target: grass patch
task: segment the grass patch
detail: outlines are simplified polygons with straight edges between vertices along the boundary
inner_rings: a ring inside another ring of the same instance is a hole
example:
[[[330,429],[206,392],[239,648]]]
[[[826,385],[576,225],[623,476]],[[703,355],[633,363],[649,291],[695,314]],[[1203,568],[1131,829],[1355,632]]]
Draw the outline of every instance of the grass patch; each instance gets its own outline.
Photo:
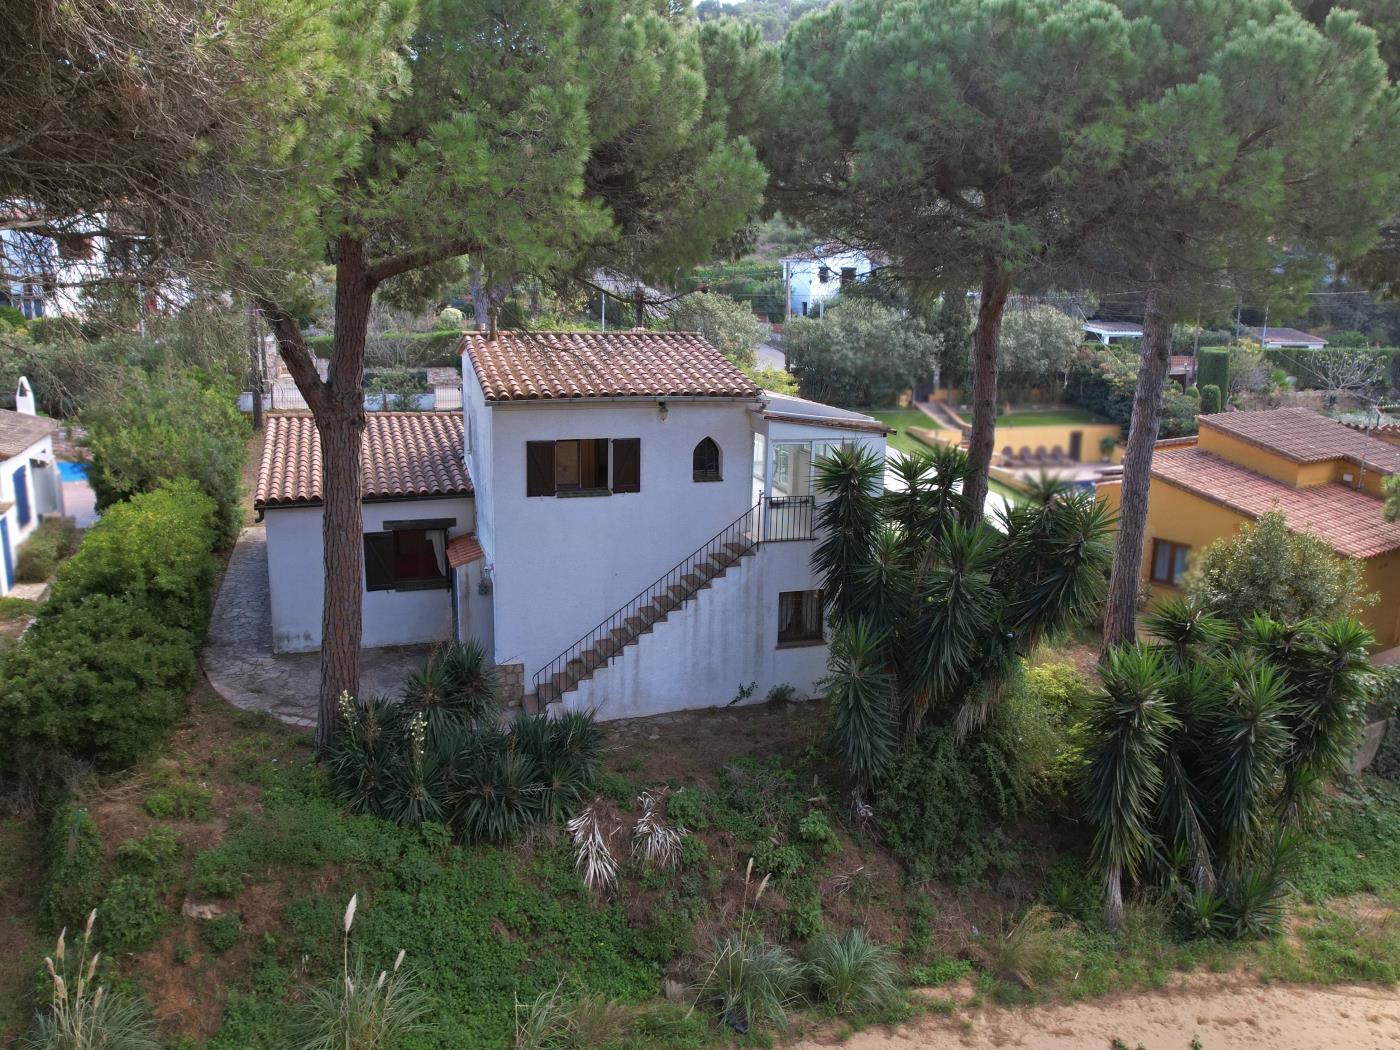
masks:
[[[0,623],[10,623],[23,621],[33,617],[38,607],[38,603],[27,599],[6,596],[8,597],[0,597]]]
[[[909,427],[934,429],[938,426],[935,421],[921,410],[909,408],[862,408],[857,410],[877,419],[889,427],[894,428],[894,432],[887,436],[887,444],[893,450],[911,454],[927,450],[928,446],[906,432]]]

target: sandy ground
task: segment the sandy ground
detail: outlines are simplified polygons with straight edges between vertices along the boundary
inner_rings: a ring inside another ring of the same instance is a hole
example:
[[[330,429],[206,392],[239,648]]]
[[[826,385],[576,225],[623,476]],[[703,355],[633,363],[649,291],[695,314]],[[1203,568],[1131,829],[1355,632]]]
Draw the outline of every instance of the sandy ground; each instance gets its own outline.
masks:
[[[1191,979],[1176,989],[1075,1004],[1031,1008],[960,1011],[952,1017],[927,1017],[897,1030],[866,1030],[839,1044],[847,1050],[914,1050],[918,1048],[1030,1048],[1050,1050],[1109,1050],[1115,1037],[1132,1050],[1189,1050],[1195,1036],[1203,1050],[1394,1050],[1400,1046],[1400,992],[1372,986],[1315,987],[1241,982],[1222,986],[1219,977]],[[834,1040],[800,1043],[801,1050],[837,1045]]]

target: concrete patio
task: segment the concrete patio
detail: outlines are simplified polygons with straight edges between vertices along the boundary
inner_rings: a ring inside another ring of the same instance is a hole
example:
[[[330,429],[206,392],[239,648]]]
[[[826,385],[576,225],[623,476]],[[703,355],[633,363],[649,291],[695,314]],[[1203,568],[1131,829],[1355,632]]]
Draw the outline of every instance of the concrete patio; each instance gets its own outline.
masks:
[[[202,656],[203,668],[212,687],[229,702],[244,709],[265,711],[290,724],[309,727],[315,724],[320,665],[320,653],[273,654],[265,527],[259,525],[245,528],[238,538],[215,602],[208,641]],[[409,646],[361,651],[361,692],[367,695],[398,695],[405,676],[423,665],[430,646]]]

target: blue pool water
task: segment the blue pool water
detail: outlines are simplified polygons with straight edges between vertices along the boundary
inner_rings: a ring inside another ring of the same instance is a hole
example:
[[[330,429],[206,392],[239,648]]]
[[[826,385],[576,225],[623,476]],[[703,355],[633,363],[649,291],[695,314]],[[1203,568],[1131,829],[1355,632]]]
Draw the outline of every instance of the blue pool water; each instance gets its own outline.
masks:
[[[60,461],[58,460],[61,482],[83,481],[87,480],[88,470],[87,463]]]

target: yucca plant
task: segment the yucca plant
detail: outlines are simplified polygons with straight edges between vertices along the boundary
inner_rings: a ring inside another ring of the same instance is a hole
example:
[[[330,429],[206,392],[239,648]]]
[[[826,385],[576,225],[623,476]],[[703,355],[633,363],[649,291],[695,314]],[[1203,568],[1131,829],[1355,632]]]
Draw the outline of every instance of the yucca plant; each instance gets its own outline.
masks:
[[[383,811],[385,816],[399,824],[416,827],[430,821],[444,824],[448,818],[447,803],[449,791],[445,773],[438,761],[436,751],[428,748],[428,717],[419,711],[409,718],[397,758],[391,768],[384,796]]]
[[[409,712],[424,714],[431,732],[462,729],[496,716],[496,673],[489,665],[484,649],[477,643],[450,643],[435,648],[423,668],[409,676],[404,687],[404,705]]]
[[[467,841],[504,842],[516,837],[522,830],[539,819],[541,790],[538,765],[529,755],[518,751],[503,751],[492,754],[480,754],[459,773],[460,807],[455,817],[461,833]]]
[[[402,713],[398,704],[378,697],[368,697],[358,701],[343,692],[339,702],[341,716],[338,731],[327,757],[327,767],[337,792],[353,812],[383,815],[386,797],[395,766],[399,761],[399,747],[402,731]]]
[[[1170,646],[1171,655],[1179,667],[1184,667],[1203,656],[1218,654],[1234,638],[1234,630],[1227,621],[1211,614],[1204,608],[1182,598],[1171,598],[1161,603],[1153,610],[1143,615],[1141,622],[1147,632]]]
[[[673,870],[679,865],[682,840],[686,832],[672,826],[666,821],[660,800],[649,792],[643,792],[636,800],[642,812],[633,828],[632,853],[644,866],[665,870]]]
[[[602,765],[603,731],[592,712],[580,711],[565,711],[549,719],[548,748],[553,757],[569,759],[577,768],[587,784],[591,785],[596,779]]]
[[[301,1010],[300,1025],[303,1035],[297,1044],[299,1050],[389,1050],[406,1037],[431,1030],[430,1004],[410,972],[402,966],[406,954],[401,948],[391,967],[376,972],[358,962],[351,964],[349,953],[351,932],[359,898],[355,894],[348,903],[342,923],[342,969],[340,975],[313,991]]]
[[[815,999],[828,1004],[840,1014],[860,1013],[878,1010],[890,1004],[898,994],[898,968],[893,952],[887,947],[876,942],[862,929],[854,928],[839,936],[828,932],[819,935],[808,947],[805,960],[808,980],[813,987]]]
[[[34,1029],[19,1043],[23,1050],[159,1050],[160,1046],[149,1011],[141,1000],[95,983],[101,953],[88,954],[97,912],[94,908],[87,917],[75,960],[68,959],[65,931],[60,932],[53,955],[45,958],[50,994],[48,1007],[36,1015]]]
[[[831,738],[834,747],[861,788],[866,790],[883,776],[895,756],[898,744],[896,681],[894,674],[884,663],[880,636],[873,634],[862,619],[840,626],[832,640],[828,674],[821,687],[832,704]]]

